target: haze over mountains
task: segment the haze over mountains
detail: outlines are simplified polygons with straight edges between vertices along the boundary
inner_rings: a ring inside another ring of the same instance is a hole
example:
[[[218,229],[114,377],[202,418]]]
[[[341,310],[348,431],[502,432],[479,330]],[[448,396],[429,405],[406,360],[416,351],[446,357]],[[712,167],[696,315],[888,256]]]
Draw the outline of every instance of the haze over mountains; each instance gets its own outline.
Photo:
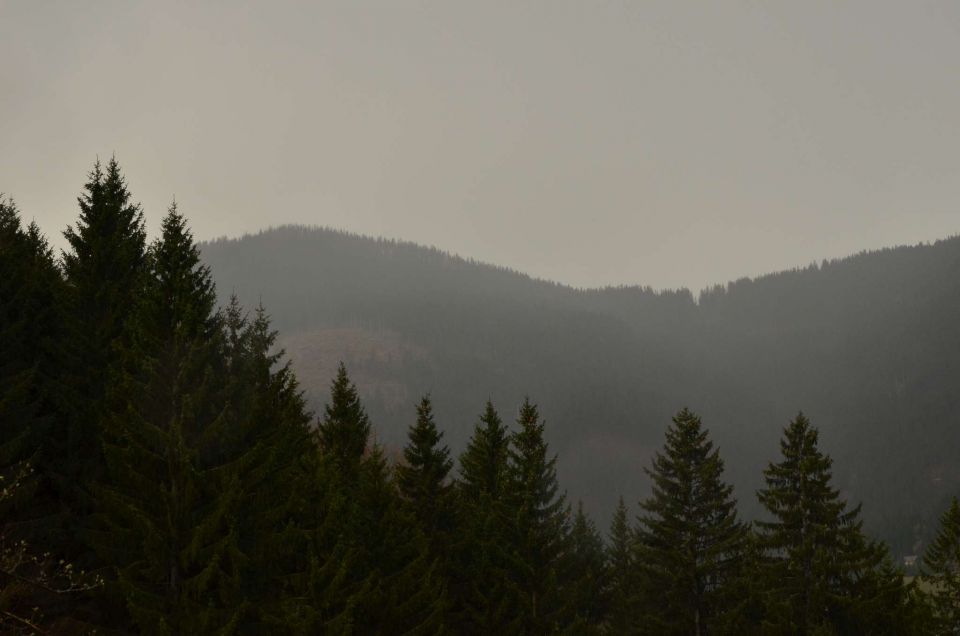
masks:
[[[338,361],[342,359],[359,385],[379,439],[390,448],[400,448],[420,395],[430,393],[447,441],[459,452],[488,396],[508,419],[525,395],[541,405],[552,450],[560,454],[560,479],[573,499],[582,499],[603,526],[620,493],[633,502],[648,491],[644,470],[673,413],[686,405],[700,414],[719,445],[744,513],[754,518],[762,468],[777,452],[783,426],[802,409],[821,430],[822,447],[835,459],[836,483],[852,501],[862,501],[868,529],[890,542],[895,554],[914,554],[935,528],[936,516],[960,480],[956,451],[960,435],[960,238],[866,253],[704,290],[697,298],[688,290],[657,292],[639,286],[580,290],[409,243],[375,239],[325,229],[286,226],[233,240],[220,239],[201,246],[223,300],[234,290],[247,307],[263,300],[314,410],[321,409]]]

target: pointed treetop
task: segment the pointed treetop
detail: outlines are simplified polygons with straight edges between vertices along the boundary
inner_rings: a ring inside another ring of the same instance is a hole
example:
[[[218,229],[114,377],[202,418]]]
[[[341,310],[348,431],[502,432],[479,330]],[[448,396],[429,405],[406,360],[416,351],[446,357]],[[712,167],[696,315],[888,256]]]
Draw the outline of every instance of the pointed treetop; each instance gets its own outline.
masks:
[[[367,447],[371,428],[369,419],[361,403],[356,386],[349,379],[345,366],[341,360],[338,368],[337,375],[332,384],[330,401],[325,407],[323,418],[318,427],[318,435],[322,451],[345,469],[358,463]]]
[[[510,437],[508,431],[490,400],[487,400],[484,411],[464,452],[460,458],[460,486],[470,498],[477,499],[482,495],[488,495],[494,498],[501,497],[505,475]]]

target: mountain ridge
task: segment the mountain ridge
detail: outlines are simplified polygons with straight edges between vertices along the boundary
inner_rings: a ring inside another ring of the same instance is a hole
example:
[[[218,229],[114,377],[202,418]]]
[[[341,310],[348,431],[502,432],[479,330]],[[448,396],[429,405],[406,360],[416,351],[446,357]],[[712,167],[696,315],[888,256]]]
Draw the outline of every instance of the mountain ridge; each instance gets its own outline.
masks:
[[[459,452],[485,399],[493,398],[506,416],[525,394],[539,402],[548,420],[547,435],[559,457],[564,486],[604,518],[620,493],[633,500],[647,492],[643,466],[658,446],[670,415],[686,405],[698,411],[715,434],[747,515],[755,511],[751,500],[764,463],[775,455],[781,427],[801,409],[810,414],[834,458],[839,482],[852,499],[864,502],[867,522],[904,554],[922,541],[946,491],[960,483],[960,472],[941,449],[955,439],[960,407],[950,388],[960,379],[960,334],[954,317],[960,315],[960,237],[925,244],[873,250],[704,289],[695,297],[688,289],[656,291],[642,285],[579,289],[410,243],[301,226],[285,226],[257,234],[205,243],[202,250],[223,295],[236,288],[247,307],[262,299],[279,329],[314,409],[321,407],[329,378],[320,377],[341,356],[356,372],[385,444],[400,445],[418,393],[432,393],[452,447]],[[342,346],[328,335],[337,330],[354,329]],[[310,332],[327,343],[309,354]],[[368,344],[350,352],[350,337]]]

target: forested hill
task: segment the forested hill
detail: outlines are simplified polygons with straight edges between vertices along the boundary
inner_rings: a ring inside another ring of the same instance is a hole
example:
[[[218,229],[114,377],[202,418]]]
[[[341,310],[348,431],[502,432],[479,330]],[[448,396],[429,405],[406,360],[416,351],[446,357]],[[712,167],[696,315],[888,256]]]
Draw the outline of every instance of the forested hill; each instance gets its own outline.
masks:
[[[837,482],[852,501],[863,501],[867,525],[901,554],[911,554],[936,529],[934,516],[960,482],[960,267],[960,239],[872,252],[708,289],[696,298],[688,291],[655,292],[641,287],[578,290],[408,243],[372,239],[325,229],[286,226],[235,240],[220,239],[201,246],[223,297],[235,291],[246,306],[261,300],[271,315],[314,409],[321,408],[338,360],[344,359],[369,406],[377,436],[390,447],[400,447],[420,394],[432,393],[438,420],[455,450],[462,448],[488,396],[508,414],[527,394],[542,405],[551,446],[559,453],[562,484],[604,518],[621,494],[634,501],[648,491],[643,467],[659,444],[672,414],[685,405],[699,412],[718,443],[745,513],[752,517],[763,465],[775,454],[783,427],[801,408],[821,430],[823,447],[834,456]]]

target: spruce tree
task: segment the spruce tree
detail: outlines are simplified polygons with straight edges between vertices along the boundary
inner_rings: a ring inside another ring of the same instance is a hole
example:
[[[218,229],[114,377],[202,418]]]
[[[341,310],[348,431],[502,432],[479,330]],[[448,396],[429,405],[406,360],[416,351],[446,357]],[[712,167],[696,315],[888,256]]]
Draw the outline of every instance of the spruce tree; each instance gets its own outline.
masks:
[[[62,259],[66,284],[66,314],[70,345],[64,370],[64,407],[50,436],[41,470],[55,488],[57,497],[68,511],[63,544],[55,548],[78,558],[81,565],[92,565],[93,557],[82,539],[93,505],[88,486],[98,481],[104,472],[101,438],[104,406],[109,384],[119,362],[118,345],[128,337],[128,320],[142,293],[146,268],[145,231],[140,207],[133,204],[118,163],[113,157],[104,169],[97,161],[79,199],[80,215],[75,227],[68,227],[64,234],[69,246]]]
[[[241,494],[237,523],[238,544],[244,555],[242,595],[247,609],[240,622],[240,631],[259,632],[288,627],[286,620],[291,611],[290,598],[303,598],[305,578],[309,569],[308,553],[313,522],[314,486],[317,456],[312,433],[309,429],[311,418],[289,363],[280,364],[283,351],[275,351],[276,334],[262,305],[257,308],[253,321],[248,324],[234,297],[226,310],[226,356],[228,363],[227,426],[219,443],[230,469],[222,472],[224,477],[237,480]]]
[[[556,474],[556,456],[550,456],[544,436],[544,426],[536,406],[526,398],[520,409],[509,455],[508,476],[512,523],[511,533],[514,562],[510,572],[512,582],[520,593],[521,613],[526,633],[543,634],[559,630],[569,619],[561,592],[563,562],[569,549],[567,533],[568,529],[569,508],[560,492]]]
[[[359,598],[356,625],[357,633],[426,634],[442,634],[447,610],[447,598],[441,568],[413,514],[402,502],[381,448],[375,444],[362,464],[352,528],[359,552],[356,568],[358,573],[368,578],[366,593]]]
[[[930,599],[937,624],[938,634],[954,634],[960,632],[960,504],[954,496],[949,507],[942,515],[937,535],[924,554],[922,578],[929,590]]]
[[[151,247],[149,281],[132,314],[130,342],[124,347],[121,369],[111,390],[104,436],[108,475],[98,493],[101,530],[94,539],[103,560],[112,565],[117,577],[108,590],[122,597],[135,627],[144,634],[229,632],[236,628],[245,610],[241,586],[244,559],[238,540],[237,513],[242,497],[241,480],[228,464],[233,458],[223,444],[227,424],[222,319],[214,310],[216,300],[213,284],[183,219],[174,206],[162,223],[162,237]]]
[[[642,623],[654,634],[706,634],[720,630],[734,605],[730,598],[734,592],[731,583],[735,580],[746,537],[746,530],[738,520],[731,486],[722,481],[723,464],[698,416],[683,408],[673,419],[667,431],[664,449],[656,454],[648,473],[652,481],[652,495],[641,506],[635,559],[642,577],[641,588],[649,593]]]
[[[570,532],[569,551],[563,573],[563,588],[565,609],[568,615],[565,633],[583,635],[602,633],[602,627],[606,621],[608,610],[609,570],[603,541],[593,522],[584,512],[582,502],[579,501]]]
[[[362,405],[355,385],[350,381],[344,364],[341,362],[338,367],[337,375],[331,386],[331,400],[325,407],[324,416],[318,426],[318,439],[322,452],[336,463],[344,474],[356,473],[361,459],[366,449],[370,430],[369,419]]]
[[[21,620],[31,620],[47,627],[56,624],[65,629],[69,604],[64,599],[76,600],[76,594],[57,594],[44,589],[41,584],[47,580],[49,588],[62,589],[64,568],[55,566],[61,554],[55,558],[44,554],[62,545],[62,507],[57,493],[44,478],[45,452],[59,414],[62,393],[58,381],[62,364],[63,332],[62,305],[63,283],[51,250],[35,224],[22,228],[19,212],[13,201],[0,195],[0,373],[0,518],[0,536],[3,582],[0,586],[0,629],[11,630],[27,625]]]
[[[607,621],[610,633],[621,634],[629,634],[636,631],[636,574],[634,534],[629,524],[626,506],[621,495],[613,517],[609,534],[609,543],[607,559],[608,567],[608,606]]]
[[[452,466],[448,448],[441,445],[443,433],[438,430],[433,418],[432,405],[429,396],[424,396],[417,406],[417,419],[408,432],[408,442],[404,450],[405,463],[397,465],[397,482],[401,495],[433,546],[435,557],[445,559],[453,522],[452,514],[451,487],[447,480]]]
[[[326,494],[325,499],[338,508],[341,526],[334,530],[335,521],[320,523],[312,559],[314,566],[311,582],[315,597],[326,609],[316,616],[322,625],[348,626],[357,633],[440,633],[445,619],[446,597],[441,572],[417,520],[404,504],[381,449],[375,445],[368,449],[370,423],[354,386],[341,363],[331,389],[331,399],[318,429],[323,482],[317,485]],[[350,569],[341,577],[335,565],[337,554],[350,561]],[[347,541],[331,539],[331,530]]]
[[[818,449],[818,432],[801,412],[788,426],[781,441],[782,461],[770,464],[764,471],[766,488],[759,491],[759,498],[771,519],[758,522],[760,546],[764,552],[763,584],[767,600],[767,623],[779,629],[789,629],[800,635],[832,630],[846,633],[872,633],[889,620],[890,612],[899,612],[898,604],[906,599],[900,574],[885,562],[886,548],[864,536],[859,518],[860,507],[849,508],[832,484],[831,459]]]
[[[487,401],[484,411],[465,450],[460,458],[460,476],[458,487],[462,496],[469,500],[476,500],[485,495],[494,500],[502,498],[505,484],[510,435],[491,402]]]
[[[513,555],[510,549],[511,532],[507,491],[507,469],[510,435],[491,402],[487,401],[484,411],[465,450],[460,457],[460,475],[456,485],[459,538],[455,545],[455,568],[451,588],[459,633],[468,634],[516,633],[522,628],[518,592],[507,574],[513,563]]]
[[[56,348],[61,325],[59,311],[60,278],[48,246],[33,224],[27,231],[22,228],[17,207],[13,201],[0,197],[0,284],[0,381],[0,467],[0,475],[17,473],[21,464],[28,461],[37,462],[37,449],[47,436],[54,414]],[[16,498],[6,498],[6,503],[15,506],[20,499],[33,496],[36,491],[21,479]]]

